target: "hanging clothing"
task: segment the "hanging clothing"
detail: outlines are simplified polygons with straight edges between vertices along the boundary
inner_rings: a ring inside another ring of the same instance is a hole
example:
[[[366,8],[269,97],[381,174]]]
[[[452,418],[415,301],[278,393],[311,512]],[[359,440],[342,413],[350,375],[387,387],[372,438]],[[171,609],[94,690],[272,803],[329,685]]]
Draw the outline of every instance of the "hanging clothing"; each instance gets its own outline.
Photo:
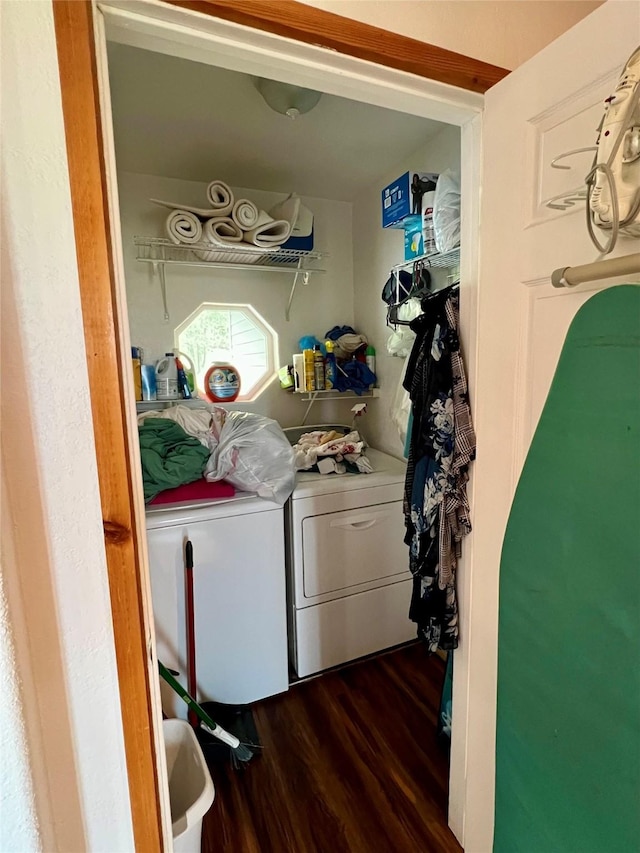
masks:
[[[430,651],[455,649],[458,644],[458,618],[455,577],[463,537],[471,528],[466,488],[469,463],[475,458],[475,438],[469,405],[466,379],[458,335],[459,295],[456,287],[446,289],[429,297],[425,313],[411,323],[416,339],[410,357],[404,382],[412,403],[412,422],[404,500],[406,542],[410,548],[410,568],[414,578],[410,617],[418,625],[418,637],[422,638]]]

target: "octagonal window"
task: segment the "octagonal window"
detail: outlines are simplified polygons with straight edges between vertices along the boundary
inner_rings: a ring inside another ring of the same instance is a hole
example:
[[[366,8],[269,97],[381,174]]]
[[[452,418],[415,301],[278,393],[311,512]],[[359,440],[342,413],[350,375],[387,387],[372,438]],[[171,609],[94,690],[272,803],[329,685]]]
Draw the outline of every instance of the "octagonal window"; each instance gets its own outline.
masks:
[[[250,305],[215,303],[202,303],[187,319],[176,328],[174,335],[176,349],[190,358],[194,366],[199,394],[204,397],[204,381],[207,370],[215,362],[225,361],[231,363],[238,371],[241,381],[241,392],[238,399],[242,401],[255,400],[275,377],[278,358],[276,333]]]

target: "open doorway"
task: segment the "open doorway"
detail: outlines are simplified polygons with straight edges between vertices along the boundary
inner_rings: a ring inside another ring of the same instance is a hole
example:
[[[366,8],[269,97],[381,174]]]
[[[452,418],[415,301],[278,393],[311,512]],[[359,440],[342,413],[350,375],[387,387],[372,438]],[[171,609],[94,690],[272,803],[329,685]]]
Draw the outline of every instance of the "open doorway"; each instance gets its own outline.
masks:
[[[194,399],[179,404],[191,418],[209,411],[204,385],[207,368],[216,358],[229,359],[242,377],[242,397],[228,408],[269,416],[287,431],[301,430],[305,415],[323,429],[351,423],[354,394],[320,394],[310,407],[303,395],[284,391],[275,377],[280,366],[291,363],[301,337],[348,326],[377,348],[377,385],[360,428],[374,472],[365,477],[302,475],[283,511],[273,506],[268,513],[245,499],[230,508],[187,498],[147,507],[147,542],[158,658],[177,671],[185,688],[188,656],[183,589],[183,541],[186,535],[195,547],[195,637],[199,700],[252,705],[265,750],[251,775],[235,776],[224,762],[211,768],[218,801],[204,825],[213,849],[216,831],[235,840],[236,849],[251,849],[263,833],[278,850],[293,836],[298,849],[310,849],[309,825],[332,813],[324,844],[327,849],[344,833],[350,849],[374,844],[376,838],[446,843],[450,715],[443,700],[446,656],[431,658],[415,640],[416,626],[408,618],[411,589],[402,507],[404,435],[390,417],[408,352],[393,358],[386,346],[393,333],[380,293],[392,270],[414,270],[405,248],[405,228],[382,228],[381,190],[404,173],[460,173],[460,130],[458,126],[322,92],[311,110],[293,119],[277,111],[260,94],[262,78],[112,41],[107,50],[130,344],[142,352],[146,370],[175,350],[194,372]],[[293,192],[313,215],[311,280],[291,296],[289,271],[264,269],[267,259],[245,264],[236,242],[230,263],[191,244],[172,244],[175,210],[204,207],[213,179],[267,211]],[[432,293],[459,279],[460,248],[446,256],[428,248],[414,254],[426,257]],[[141,423],[176,413],[175,403],[138,401],[135,415]],[[163,712],[184,717],[185,708],[162,684]],[[317,779],[317,790],[306,799],[296,779]],[[349,789],[369,791],[365,799],[345,807]],[[276,805],[257,793],[280,790]],[[378,822],[366,815],[377,796]],[[220,585],[222,563],[231,576]]]
[[[382,102],[387,106],[393,102],[393,109],[427,117],[442,119],[445,114],[452,124],[461,124],[465,121],[469,122],[463,134],[463,143],[469,156],[467,161],[471,169],[466,174],[466,180],[470,178],[473,187],[473,166],[477,161],[477,148],[474,144],[474,134],[478,124],[472,120],[480,108],[480,99],[470,98],[466,92],[459,97],[452,97],[453,103],[444,104],[441,92],[431,101],[424,86],[419,86],[412,90],[409,85],[393,88],[385,79],[386,88],[377,86],[369,81],[358,80],[355,85],[351,79],[348,86],[351,95],[359,88],[363,94],[362,100],[369,103]],[[331,90],[344,91],[344,73],[340,72],[334,75],[333,81],[328,79],[325,90],[331,94]],[[466,228],[472,236],[475,228],[473,213],[477,205],[470,195],[466,216]],[[465,265],[468,272],[474,268],[473,248],[475,244],[471,241],[468,257],[463,262],[462,279],[465,283]],[[466,293],[471,305],[475,297],[471,278],[467,278],[470,288]],[[314,73],[323,76],[328,74],[328,68],[314,69]],[[127,41],[135,37],[135,26],[127,31]],[[309,83],[309,68],[302,76],[306,78],[301,82]],[[119,24],[127,15],[119,12]],[[273,74],[282,74],[282,69],[278,68]],[[237,48],[234,48],[234,54],[237,60]],[[469,335],[473,336],[473,330],[469,328]],[[388,76],[386,71],[381,76]],[[138,18],[136,25],[141,24]],[[472,348],[470,362],[473,357]]]

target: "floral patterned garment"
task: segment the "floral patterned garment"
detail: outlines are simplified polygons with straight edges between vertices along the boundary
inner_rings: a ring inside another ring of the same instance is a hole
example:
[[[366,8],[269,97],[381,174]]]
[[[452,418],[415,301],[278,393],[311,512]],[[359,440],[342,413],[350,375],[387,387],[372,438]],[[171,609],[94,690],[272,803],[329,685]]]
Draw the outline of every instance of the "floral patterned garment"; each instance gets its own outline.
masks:
[[[455,574],[460,553],[462,537],[471,530],[466,488],[468,466],[475,456],[475,437],[471,420],[464,367],[457,333],[459,297],[457,288],[448,288],[429,297],[424,314],[410,324],[416,337],[407,368],[404,386],[411,396],[413,420],[405,486],[404,511],[407,531],[405,540],[410,549],[410,568],[414,578],[410,617],[418,625],[418,637],[424,640],[430,652],[455,649],[458,643],[458,617],[455,584]]]

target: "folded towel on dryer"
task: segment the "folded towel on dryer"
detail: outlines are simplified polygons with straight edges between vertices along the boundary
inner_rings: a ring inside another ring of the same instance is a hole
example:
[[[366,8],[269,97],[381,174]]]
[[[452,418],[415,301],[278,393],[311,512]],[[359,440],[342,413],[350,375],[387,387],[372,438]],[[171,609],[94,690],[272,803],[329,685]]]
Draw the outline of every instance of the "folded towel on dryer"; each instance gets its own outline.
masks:
[[[203,231],[201,222],[198,217],[191,212],[179,209],[174,209],[167,217],[165,224],[165,229],[168,236],[171,241],[177,244],[185,243],[190,244],[199,242],[202,238]]]

